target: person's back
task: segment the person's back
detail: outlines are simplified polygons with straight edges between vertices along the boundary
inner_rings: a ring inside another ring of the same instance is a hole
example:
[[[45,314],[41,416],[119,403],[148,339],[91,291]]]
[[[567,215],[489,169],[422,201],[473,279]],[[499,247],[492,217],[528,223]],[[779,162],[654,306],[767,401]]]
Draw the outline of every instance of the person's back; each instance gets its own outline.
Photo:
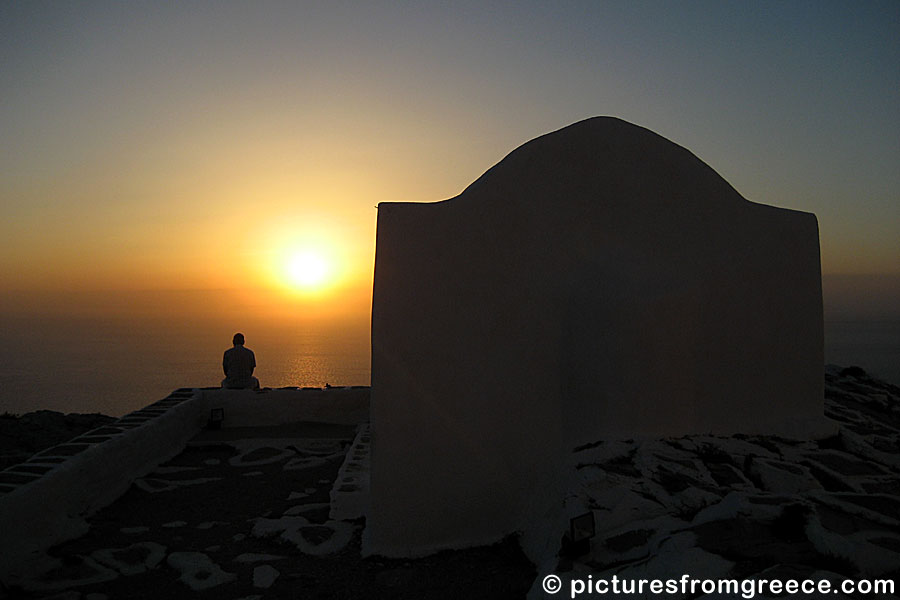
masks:
[[[234,347],[225,351],[223,358],[223,369],[226,376],[222,383],[222,388],[247,389],[259,389],[259,380],[252,375],[256,365],[255,356],[252,350],[244,347],[244,335],[238,332],[233,339]]]

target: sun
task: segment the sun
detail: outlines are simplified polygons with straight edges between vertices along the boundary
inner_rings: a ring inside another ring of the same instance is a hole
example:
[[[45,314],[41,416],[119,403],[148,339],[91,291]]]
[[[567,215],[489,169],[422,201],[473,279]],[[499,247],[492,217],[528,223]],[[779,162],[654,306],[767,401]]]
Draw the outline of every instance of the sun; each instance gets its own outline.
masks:
[[[254,265],[265,287],[277,292],[281,298],[288,301],[305,303],[326,301],[345,290],[352,271],[348,266],[346,244],[336,226],[309,219],[302,223],[297,223],[288,218],[282,218],[281,222],[264,229],[266,235],[259,241],[261,247],[247,254],[255,260]]]
[[[295,289],[306,291],[316,291],[327,285],[332,274],[332,266],[324,254],[315,250],[300,250],[292,252],[288,255],[284,265],[284,273],[288,284]]]

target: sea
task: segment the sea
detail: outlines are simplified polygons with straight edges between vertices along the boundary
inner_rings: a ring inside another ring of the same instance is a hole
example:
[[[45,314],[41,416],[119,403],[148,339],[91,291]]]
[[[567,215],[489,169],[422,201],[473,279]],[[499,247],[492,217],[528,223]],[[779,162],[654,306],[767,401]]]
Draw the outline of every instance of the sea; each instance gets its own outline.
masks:
[[[41,409],[121,416],[167,396],[170,391],[182,387],[218,386],[222,378],[221,357],[237,328],[233,322],[211,319],[185,319],[156,317],[84,318],[35,316],[27,317],[0,317],[0,412],[19,414]],[[368,320],[349,322],[330,320],[307,322],[258,321],[239,326],[257,357],[256,375],[266,387],[345,385],[370,385],[370,332]],[[844,366],[859,365],[875,376],[900,386],[900,320],[842,320],[825,322],[825,362]]]
[[[843,366],[860,366],[873,376],[900,387],[900,320],[880,319],[859,319],[857,320],[825,320],[825,363]]]
[[[344,385],[370,385],[370,330],[368,321],[325,321],[301,322],[259,320],[237,324],[219,319],[122,316],[118,318],[29,316],[25,317],[0,317],[2,339],[0,354],[0,412],[19,414],[41,409],[120,416],[150,404],[178,388],[219,386],[223,378],[222,355],[231,345],[232,335],[239,330],[246,336],[246,346],[255,352],[258,365],[254,373],[265,387]]]

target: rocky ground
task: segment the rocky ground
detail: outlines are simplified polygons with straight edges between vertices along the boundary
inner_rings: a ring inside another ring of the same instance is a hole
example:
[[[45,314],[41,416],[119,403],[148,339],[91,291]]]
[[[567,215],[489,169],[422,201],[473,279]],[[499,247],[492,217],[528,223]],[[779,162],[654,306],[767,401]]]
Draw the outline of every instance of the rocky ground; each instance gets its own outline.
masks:
[[[683,572],[702,578],[893,579],[900,577],[900,388],[869,378],[862,369],[826,369],[825,415],[840,424],[836,435],[819,441],[799,441],[767,436],[702,436],[589,444],[574,452],[575,483],[571,500],[594,512],[597,531],[589,552],[576,558],[554,557],[536,568],[524,557],[513,537],[495,546],[439,554],[413,561],[360,556],[364,520],[333,517],[335,483],[345,456],[354,454],[354,428],[323,426],[294,431],[291,438],[260,434],[218,440],[200,437],[180,455],[137,482],[122,498],[90,519],[90,533],[52,549],[44,571],[27,582],[4,582],[0,597],[99,600],[119,598],[504,598],[545,597],[538,586],[548,571],[567,578],[678,578]]]
[[[899,591],[900,567],[900,388],[868,377],[862,369],[827,368],[825,378],[825,415],[839,424],[837,435],[817,441],[798,441],[769,436],[692,436],[636,442],[597,442],[575,452],[579,479],[577,500],[594,511],[598,532],[589,554],[573,560],[561,560],[556,569],[575,577],[665,578],[687,573],[706,578],[823,579],[891,578]]]

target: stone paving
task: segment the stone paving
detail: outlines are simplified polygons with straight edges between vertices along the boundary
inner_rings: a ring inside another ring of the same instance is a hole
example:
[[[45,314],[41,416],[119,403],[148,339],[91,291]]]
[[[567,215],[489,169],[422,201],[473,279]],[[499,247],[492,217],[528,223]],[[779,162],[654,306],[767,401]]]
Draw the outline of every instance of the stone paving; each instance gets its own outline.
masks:
[[[306,423],[271,427],[239,428],[201,432],[179,456],[134,483],[125,495],[90,519],[89,533],[52,549],[42,574],[7,590],[9,597],[101,600],[105,598],[296,598],[388,598],[523,597],[535,573],[512,539],[493,547],[446,553],[415,561],[361,558],[360,549],[364,521],[360,516],[367,473],[368,425],[358,427]]]

